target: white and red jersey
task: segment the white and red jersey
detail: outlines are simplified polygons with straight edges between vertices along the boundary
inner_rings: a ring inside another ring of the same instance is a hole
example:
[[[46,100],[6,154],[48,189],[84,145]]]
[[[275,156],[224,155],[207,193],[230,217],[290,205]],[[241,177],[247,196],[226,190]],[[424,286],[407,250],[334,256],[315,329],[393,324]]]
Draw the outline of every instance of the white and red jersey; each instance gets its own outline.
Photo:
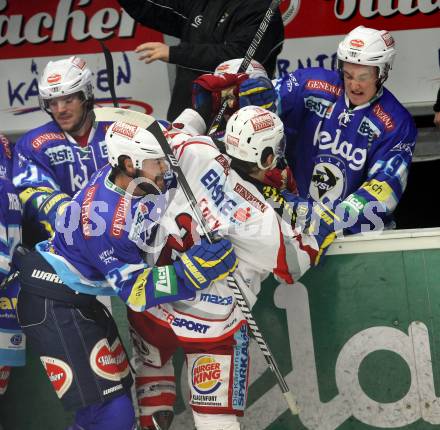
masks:
[[[203,215],[212,231],[231,240],[239,262],[238,267],[234,274],[250,304],[254,304],[263,280],[272,272],[281,282],[292,283],[302,275],[309,267],[318,247],[313,237],[307,237],[308,243],[292,229],[290,223],[282,219],[261,193],[263,184],[246,175],[245,179],[230,167],[231,159],[220,151],[210,137],[194,135],[202,129],[196,126],[198,114],[191,110],[185,110],[177,120],[169,134],[171,145],[181,168],[193,192]],[[184,341],[199,342],[212,342],[230,335],[238,329],[244,318],[237,306],[232,293],[225,280],[215,282],[209,289],[197,292],[195,298],[157,306],[147,311],[157,322],[171,326],[178,338]],[[158,264],[166,263],[191,246],[202,231],[196,225],[195,218],[184,194],[180,187],[162,219],[156,237],[157,251],[151,253]]]

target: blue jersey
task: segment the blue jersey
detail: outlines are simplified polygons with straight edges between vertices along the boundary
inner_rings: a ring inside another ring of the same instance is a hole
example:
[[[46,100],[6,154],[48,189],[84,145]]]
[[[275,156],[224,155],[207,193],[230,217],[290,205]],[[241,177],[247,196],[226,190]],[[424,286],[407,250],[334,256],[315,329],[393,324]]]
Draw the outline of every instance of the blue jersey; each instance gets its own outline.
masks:
[[[52,265],[63,282],[72,289],[81,293],[96,295],[119,295],[133,310],[140,311],[160,303],[191,297],[194,293],[186,289],[175,273],[173,266],[149,267],[144,261],[144,253],[150,250],[161,217],[167,206],[174,188],[164,194],[141,197],[132,196],[115,185],[110,179],[111,167],[108,165],[98,171],[87,185],[63,210],[57,221],[57,227],[54,239],[37,244],[37,248],[46,260]]]
[[[385,224],[396,206],[406,186],[408,171],[412,158],[417,132],[414,122],[410,114],[387,89],[382,88],[374,99],[363,105],[351,107],[344,91],[344,84],[340,73],[319,68],[299,69],[275,82],[278,96],[278,112],[285,126],[287,160],[295,175],[300,196],[334,206],[338,204],[357,216],[358,222],[349,229],[350,233],[359,232],[364,221],[373,221],[372,210]]]
[[[19,286],[17,280],[0,287],[0,365],[17,366],[24,365],[25,359],[25,347],[24,336],[18,323],[15,311]],[[12,253],[16,246],[21,240],[21,207],[19,199],[12,184],[8,179],[0,178],[0,284],[10,274],[11,268]]]
[[[75,193],[83,188],[94,173],[108,162],[105,140],[105,134],[110,122],[95,123],[90,132],[88,144],[83,148],[69,135],[62,130],[54,120],[42,126],[34,129],[20,138],[15,145],[13,161],[13,181],[19,193],[23,206],[26,223],[30,223],[38,228],[43,226],[48,233],[52,234],[57,209],[63,203],[69,200]]]

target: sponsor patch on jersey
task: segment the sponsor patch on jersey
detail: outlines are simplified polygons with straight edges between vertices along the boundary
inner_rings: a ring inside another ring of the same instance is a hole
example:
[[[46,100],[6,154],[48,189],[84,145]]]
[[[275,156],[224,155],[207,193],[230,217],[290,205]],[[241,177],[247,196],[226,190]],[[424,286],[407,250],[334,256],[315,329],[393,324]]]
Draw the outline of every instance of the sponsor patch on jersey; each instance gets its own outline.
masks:
[[[249,365],[249,353],[248,349],[249,343],[249,337],[246,325],[242,325],[238,331],[234,335],[235,343],[233,361],[234,364],[233,369],[234,374],[232,392],[232,406],[236,409],[244,410],[246,405],[247,391],[247,381]]]
[[[90,239],[92,231],[92,224],[90,223],[90,219],[91,203],[93,202],[94,196],[99,186],[95,185],[90,187],[86,190],[83,202],[81,208],[81,221],[83,233],[86,239]]]
[[[233,219],[240,223],[246,222],[251,216],[251,208],[249,207],[243,208],[239,207],[232,215]]]
[[[112,221],[110,232],[111,236],[115,238],[121,238],[125,225],[126,217],[130,202],[123,196],[121,196],[116,206]]]
[[[127,138],[129,139],[133,139],[138,129],[138,126],[123,122],[118,122],[113,125],[112,131],[114,132],[114,133]]]
[[[72,149],[68,146],[64,145],[57,145],[46,150],[45,153],[49,158],[50,165],[54,166],[59,165],[65,163],[72,163],[75,161]]]
[[[354,194],[350,194],[342,203],[341,201],[341,206],[344,207],[348,207],[349,210],[357,213],[361,213],[363,210],[367,202],[367,200],[361,197]]]
[[[39,151],[41,147],[48,142],[55,140],[64,140],[66,136],[62,133],[56,133],[50,132],[48,133],[44,133],[38,136],[34,139],[33,139],[31,144],[34,149]]]
[[[339,97],[343,92],[343,91],[342,87],[340,87],[333,85],[326,81],[320,80],[308,80],[305,87],[310,90],[319,90]]]
[[[393,121],[391,116],[383,110],[382,106],[378,103],[373,107],[373,112],[380,121],[384,124],[385,128],[389,131],[393,130],[395,126],[394,121]]]
[[[363,168],[367,158],[367,148],[359,148],[346,140],[341,140],[341,136],[344,136],[340,128],[336,129],[334,137],[332,135],[328,130],[321,130],[324,121],[320,120],[315,131],[313,141],[313,146],[318,146],[321,151],[319,152],[327,152],[332,154],[327,157],[332,157],[338,160],[345,159],[348,163],[348,167],[353,170],[358,171]]]
[[[217,407],[224,407],[228,406],[228,392],[229,378],[231,363],[231,358],[226,355],[204,355],[188,354],[188,369],[192,369],[188,374],[190,388],[191,386],[190,405]]]
[[[230,168],[230,164],[229,162],[223,154],[221,154],[214,158],[223,168],[224,172],[226,176],[229,174]],[[233,137],[228,135],[228,139],[230,136],[231,138]],[[237,145],[238,147],[238,142]]]
[[[381,202],[386,202],[392,195],[393,191],[389,184],[383,181],[378,181],[374,179],[362,185],[363,190],[364,189],[377,200]]]
[[[232,304],[233,302],[233,297],[231,296],[227,296],[225,297],[217,295],[205,293],[202,293],[200,297],[200,301],[212,303],[213,304],[227,306]]]
[[[325,199],[333,202],[345,195],[346,181],[346,170],[343,162],[340,161],[337,157],[331,156],[322,156],[318,158],[317,163],[314,167],[312,174],[309,190],[310,195],[315,201],[319,201],[325,198]]]
[[[110,347],[106,338],[103,338],[96,343],[93,348],[90,354],[90,365],[93,371],[98,375],[105,379],[113,381],[119,381],[120,379],[119,369],[117,364],[116,359]]]
[[[274,127],[274,122],[271,114],[267,113],[263,113],[263,114],[258,115],[250,120],[252,125],[255,132],[258,132]]]
[[[172,319],[171,325],[175,327],[182,328],[185,330],[203,334],[206,334],[210,326],[206,324],[199,323],[189,319],[180,317],[173,317],[171,314],[171,321]]]
[[[329,118],[333,110],[330,108],[334,105],[331,101],[321,98],[313,96],[309,96],[304,99],[305,107],[312,112],[316,113],[319,117],[324,118],[324,117]]]
[[[381,133],[378,127],[368,118],[364,116],[358,128],[357,132],[361,135],[367,137],[369,142],[371,142],[376,138],[380,137]]]
[[[66,362],[56,358],[45,356],[41,356],[40,358],[48,376],[51,383],[58,397],[61,399],[66,392],[70,387],[73,380],[73,375],[72,371],[70,367]]]
[[[254,207],[260,211],[264,213],[267,208],[267,205],[262,202],[248,190],[243,186],[239,183],[236,183],[235,188],[234,186],[234,191],[246,200]]]
[[[141,272],[138,276],[134,284],[130,294],[127,300],[127,303],[135,308],[144,308],[146,305],[146,284],[148,276],[152,269],[148,268]]]
[[[177,282],[174,270],[169,266],[163,266],[161,267],[154,267],[153,272],[154,292],[155,298],[157,298],[175,295],[177,294]]]
[[[112,354],[115,359],[116,365],[118,368],[120,377],[122,378],[126,377],[129,373],[129,365],[128,360],[123,347],[119,339],[117,337],[111,347]]]

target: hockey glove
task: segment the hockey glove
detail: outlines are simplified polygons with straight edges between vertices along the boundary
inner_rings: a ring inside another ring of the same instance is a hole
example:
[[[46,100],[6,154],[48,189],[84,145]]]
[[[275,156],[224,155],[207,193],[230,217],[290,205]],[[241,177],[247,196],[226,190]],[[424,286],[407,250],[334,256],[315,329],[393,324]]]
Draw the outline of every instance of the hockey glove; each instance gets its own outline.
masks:
[[[223,279],[236,269],[237,263],[237,258],[230,241],[223,239],[211,244],[206,239],[202,239],[201,243],[192,247],[180,256],[180,260],[173,263],[177,276],[183,280],[187,288],[191,290],[198,290],[206,288],[210,286],[212,282]]]
[[[278,167],[267,171],[265,174],[264,183],[280,190],[281,191],[285,190],[291,193],[296,194],[298,193],[297,185],[292,173],[291,168],[287,166],[282,169]]]
[[[321,202],[313,202],[310,214],[310,218],[306,220],[304,227],[304,233],[310,235],[314,235],[319,247],[318,253],[313,263],[315,266],[318,265],[337,235],[336,227],[335,223],[340,221],[339,217],[334,213],[333,208],[329,207]]]
[[[239,95],[239,85],[244,81],[248,79],[247,73],[233,74],[226,73],[221,75],[207,74],[202,75],[193,82],[192,103],[194,110],[198,111],[205,121],[205,123],[210,124],[219,110],[224,99],[229,99],[228,106],[224,115],[232,115],[239,107],[238,101]]]
[[[25,212],[30,219],[36,219],[47,234],[50,236],[54,235],[57,210],[63,205],[71,201],[71,197],[60,191],[47,187],[29,187],[20,193],[19,197],[22,203],[25,208]]]
[[[239,107],[241,108],[245,106],[252,105],[258,106],[276,113],[276,93],[272,83],[267,77],[259,77],[257,78],[248,79],[240,84],[239,91]]]
[[[314,235],[318,248],[318,252],[313,262],[313,265],[318,265],[337,235],[337,225],[340,220],[338,216],[334,213],[333,209],[321,202],[310,202],[295,195],[287,191],[283,191],[281,194],[284,200],[284,208],[286,212],[286,206],[290,206],[292,212],[296,214],[295,227],[300,229],[305,235]]]

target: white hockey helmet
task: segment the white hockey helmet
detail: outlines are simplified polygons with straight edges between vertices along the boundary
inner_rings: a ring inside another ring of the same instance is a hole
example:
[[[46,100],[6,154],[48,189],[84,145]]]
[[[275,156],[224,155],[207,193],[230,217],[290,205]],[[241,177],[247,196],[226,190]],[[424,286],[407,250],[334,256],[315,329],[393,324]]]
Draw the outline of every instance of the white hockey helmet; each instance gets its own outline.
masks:
[[[266,109],[251,105],[242,108],[235,112],[227,122],[224,140],[226,151],[229,155],[240,160],[249,162],[256,163],[260,169],[265,170],[273,168],[279,158],[284,156],[285,142],[283,123],[279,117]],[[269,166],[263,167],[261,159],[263,152],[266,148],[271,148],[275,156],[273,163]]]
[[[394,40],[391,34],[385,30],[376,30],[362,26],[358,26],[345,36],[338,46],[337,55],[339,61],[357,64],[376,66],[379,70],[379,80],[381,84],[388,78],[388,72],[392,67],[393,61],[396,53]]]
[[[225,73],[237,73],[241,64],[242,64],[243,58],[236,58],[238,59],[233,59],[223,62],[217,66],[215,70],[214,75],[221,75]],[[246,72],[250,78],[254,78],[263,77],[268,78],[267,72],[264,67],[260,63],[255,60],[252,60],[246,70]]]
[[[145,129],[125,122],[117,121],[110,126],[106,133],[105,140],[108,152],[108,158],[110,165],[114,167],[118,166],[118,161],[120,156],[124,155],[128,157],[132,160],[133,164],[136,169],[142,169],[143,160],[150,159],[156,159],[166,157],[158,141],[152,133]]]
[[[49,61],[45,68],[38,84],[40,105],[42,109],[47,110],[48,106],[47,101],[59,97],[79,92],[83,93],[86,100],[93,100],[93,93],[92,74],[90,70],[87,66],[85,60],[79,57],[72,56],[71,58],[55,61]]]

